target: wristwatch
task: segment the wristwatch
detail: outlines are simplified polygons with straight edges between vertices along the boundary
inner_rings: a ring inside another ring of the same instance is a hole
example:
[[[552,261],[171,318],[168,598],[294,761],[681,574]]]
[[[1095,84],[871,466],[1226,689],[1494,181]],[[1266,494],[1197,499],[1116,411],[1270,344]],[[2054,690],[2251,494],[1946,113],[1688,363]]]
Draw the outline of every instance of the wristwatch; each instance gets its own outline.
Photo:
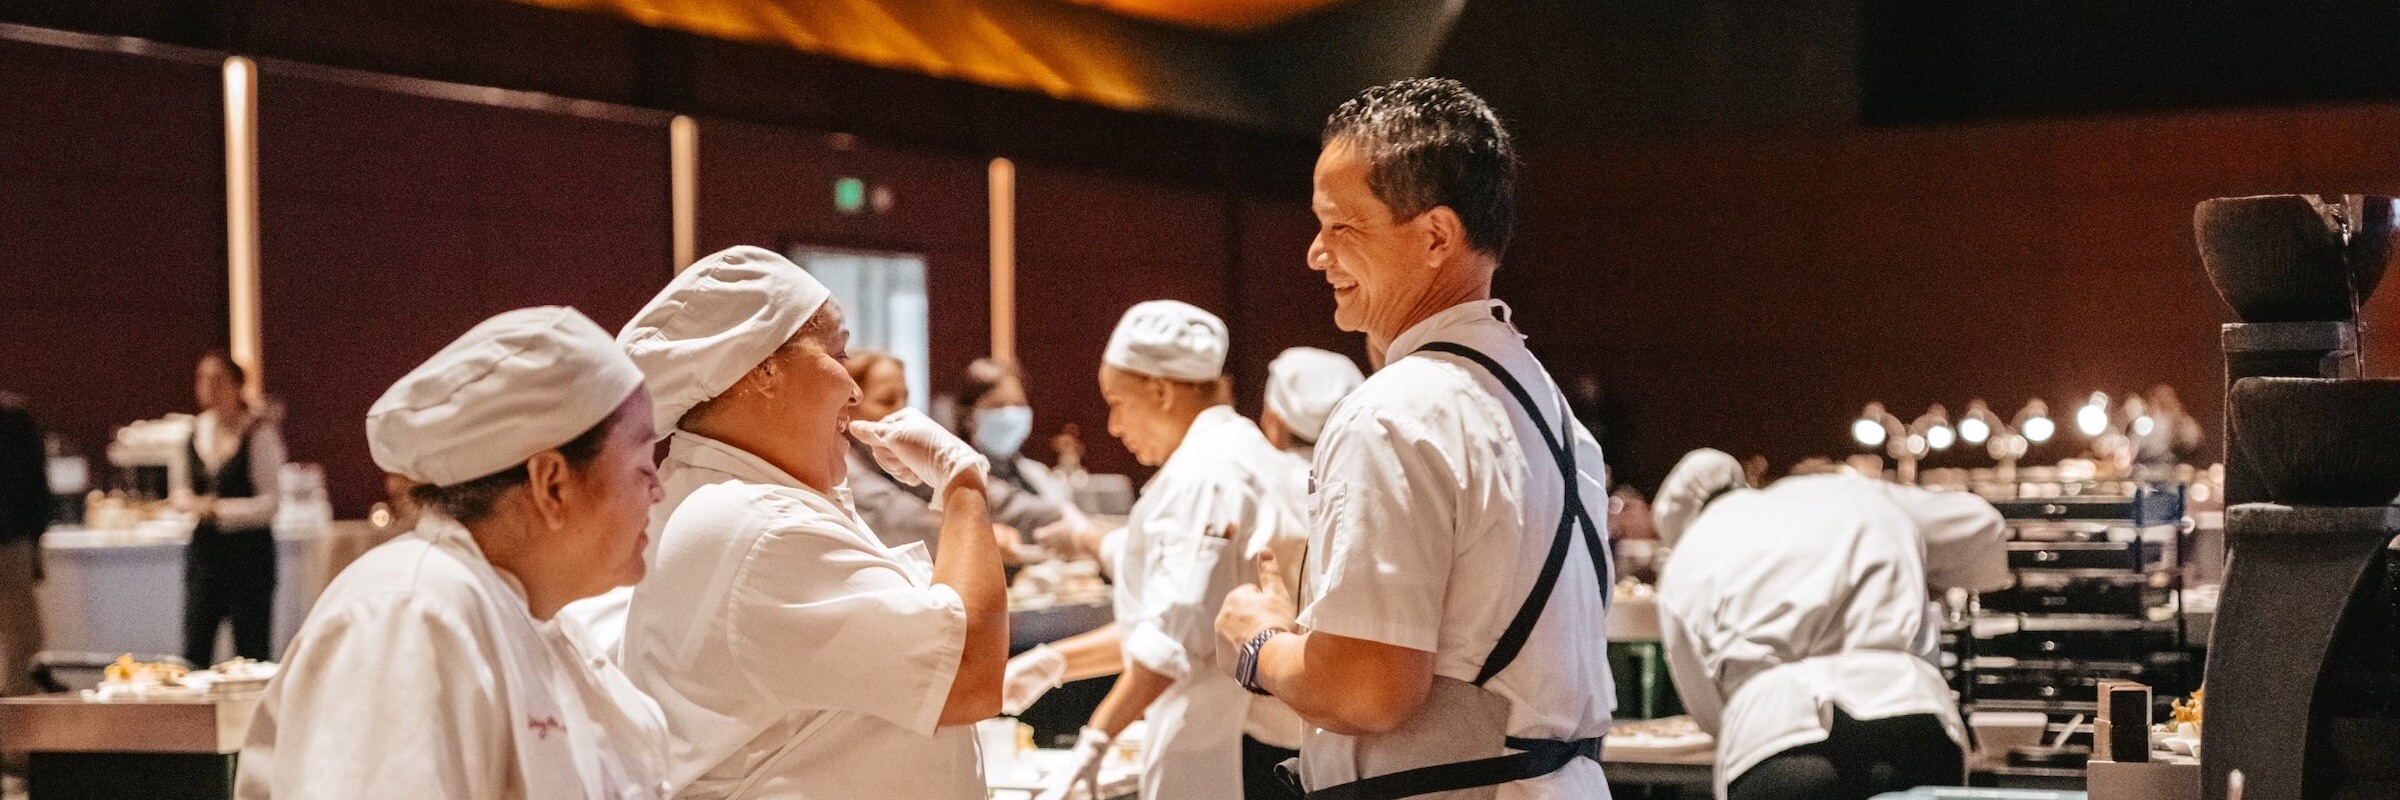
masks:
[[[1290,632],[1280,628],[1270,627],[1259,632],[1242,647],[1237,660],[1236,677],[1241,686],[1251,693],[1259,695],[1270,695],[1269,691],[1261,687],[1257,682],[1258,660],[1263,646],[1274,636]]]

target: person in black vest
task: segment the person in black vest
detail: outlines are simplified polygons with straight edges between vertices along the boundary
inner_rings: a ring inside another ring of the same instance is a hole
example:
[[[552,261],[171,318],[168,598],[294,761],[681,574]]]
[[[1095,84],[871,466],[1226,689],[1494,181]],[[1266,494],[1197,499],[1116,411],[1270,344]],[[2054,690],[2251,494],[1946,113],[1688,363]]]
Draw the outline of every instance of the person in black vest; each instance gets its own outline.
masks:
[[[41,649],[43,636],[34,588],[42,576],[38,541],[48,525],[52,501],[46,467],[47,462],[42,431],[21,398],[0,391],[0,695],[20,695],[35,692],[31,669],[33,655]]]
[[[276,578],[276,546],[271,532],[279,491],[279,477],[286,453],[274,420],[255,411],[242,397],[245,373],[223,350],[203,355],[195,372],[195,396],[202,409],[193,421],[193,433],[185,453],[188,484],[178,488],[178,505],[198,517],[186,558],[183,656],[196,667],[213,664],[219,625],[230,619],[236,656],[271,661],[270,629]]]

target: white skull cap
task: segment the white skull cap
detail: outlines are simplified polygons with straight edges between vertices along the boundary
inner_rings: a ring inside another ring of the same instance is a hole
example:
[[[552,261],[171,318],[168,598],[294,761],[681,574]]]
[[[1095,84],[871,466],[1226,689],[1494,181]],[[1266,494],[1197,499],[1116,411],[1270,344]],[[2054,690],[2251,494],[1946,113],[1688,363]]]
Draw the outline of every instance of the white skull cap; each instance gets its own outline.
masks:
[[[643,383],[643,375],[601,327],[571,307],[547,306],[508,311],[478,324],[393,384],[370,408],[365,422],[372,457],[380,468],[422,484],[449,486],[499,473],[539,453],[566,444],[608,418]]]
[[[656,431],[662,437],[672,432],[692,408],[717,396],[774,353],[832,298],[825,285],[781,255],[758,247],[735,246],[702,259],[678,275],[633,318],[615,339],[644,375],[652,391]]]
[[[1103,364],[1128,372],[1186,382],[1214,381],[1222,376],[1230,340],[1225,324],[1218,316],[1181,301],[1161,300],[1140,303],[1128,310],[1114,330],[1104,352]]]
[[[1324,424],[1337,404],[1364,381],[1363,373],[1350,358],[1318,348],[1296,347],[1284,351],[1269,365],[1265,404],[1295,435],[1312,442],[1318,439]]]

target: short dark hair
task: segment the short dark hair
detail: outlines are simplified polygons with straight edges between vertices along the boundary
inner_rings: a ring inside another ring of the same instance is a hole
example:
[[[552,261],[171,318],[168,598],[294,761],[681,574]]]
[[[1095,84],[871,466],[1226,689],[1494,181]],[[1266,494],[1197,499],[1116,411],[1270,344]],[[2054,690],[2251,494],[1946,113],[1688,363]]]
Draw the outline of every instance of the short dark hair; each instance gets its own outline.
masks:
[[[1402,220],[1411,219],[1436,207],[1449,207],[1461,217],[1470,247],[1496,257],[1503,255],[1513,232],[1517,160],[1510,137],[1489,105],[1458,81],[1445,78],[1406,79],[1367,89],[1335,110],[1325,123],[1320,144],[1344,143],[1357,148],[1369,163],[1369,189]]]
[[[870,348],[862,348],[849,351],[845,367],[854,382],[859,383],[863,389],[867,377],[877,365],[888,363],[905,370],[905,365],[894,355],[887,351]]]
[[[959,393],[957,403],[962,408],[972,408],[986,395],[995,390],[1009,379],[1019,377],[1018,369],[1012,364],[989,358],[980,358],[971,363],[966,370],[965,382]]]
[[[228,350],[221,348],[214,348],[203,353],[200,360],[204,362],[214,360],[222,365],[237,385],[244,385],[247,381],[246,371],[232,356]]]
[[[471,524],[487,518],[507,491],[530,482],[530,473],[526,464],[520,463],[493,474],[447,486],[419,484],[411,488],[410,494],[419,504],[435,509],[463,524]],[[621,407],[594,426],[556,448],[572,468],[580,470],[588,466],[604,449],[608,435],[626,412]]]

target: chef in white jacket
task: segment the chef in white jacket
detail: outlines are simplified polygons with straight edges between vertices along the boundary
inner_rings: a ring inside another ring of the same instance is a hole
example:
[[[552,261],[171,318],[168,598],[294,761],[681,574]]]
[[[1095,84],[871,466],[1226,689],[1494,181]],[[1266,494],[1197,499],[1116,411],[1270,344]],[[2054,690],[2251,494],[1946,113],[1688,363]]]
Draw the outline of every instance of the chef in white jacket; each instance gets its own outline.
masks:
[[[673,433],[661,471],[665,487],[652,571],[633,589],[621,651],[625,670],[660,703],[671,733],[669,782],[680,798],[983,800],[986,795],[970,723],[995,715],[1007,645],[1006,601],[999,554],[984,498],[985,459],[919,412],[905,409],[879,422],[852,422],[860,391],[844,366],[848,336],[829,290],[790,261],[757,247],[737,247],[707,257],[676,277],[619,335],[619,343],[641,368],[656,398],[655,427]],[[858,517],[843,486],[850,434],[874,446],[876,458],[893,476],[930,485],[943,516],[938,558],[928,559],[922,543],[889,547]]]
[[[665,730],[657,708],[555,614],[565,603],[640,578],[644,518],[659,489],[651,458],[652,410],[639,372],[603,330],[571,308],[547,307],[506,312],[473,328],[392,386],[368,412],[367,435],[377,465],[420,484],[414,493],[427,510],[414,531],[370,551],[342,571],[312,609],[259,703],[238,768],[237,795],[243,798],[552,798],[574,800],[661,797]]]
[[[1302,497],[1292,493],[1280,455],[1255,425],[1228,405],[1222,371],[1229,343],[1225,323],[1205,310],[1175,300],[1138,303],[1125,314],[1106,346],[1098,382],[1110,410],[1109,428],[1142,464],[1159,468],[1131,512],[1116,565],[1115,624],[1020,656],[1011,663],[1012,688],[1038,688],[1122,669],[1122,674],[1080,735],[1067,768],[1054,775],[1045,798],[1060,798],[1094,779],[1109,743],[1137,718],[1149,720],[1149,736],[1142,749],[1141,796],[1147,800],[1231,800],[1273,785],[1273,765],[1293,755],[1301,722],[1277,701],[1248,694],[1230,676],[1231,648],[1219,644],[1212,623],[1227,591],[1256,578],[1251,557],[1261,550],[1277,549],[1296,559],[1305,542],[1299,516]],[[1032,701],[1018,692],[1012,707]]]
[[[1513,145],[1492,109],[1455,80],[1402,80],[1362,91],[1328,118],[1312,184],[1320,229],[1306,256],[1333,289],[1336,326],[1364,334],[1379,368],[1325,422],[1316,457],[1305,560],[1260,572],[1289,579],[1234,589],[1216,621],[1222,641],[1238,649],[1241,683],[1285,702],[1310,724],[1297,765],[1299,781],[1312,792],[1354,796],[1581,800],[1608,797],[1599,753],[1614,697],[1605,644],[1609,575],[1600,448],[1565,412],[1567,403],[1491,290],[1510,235],[1516,166]]]
[[[1305,470],[1314,458],[1317,440],[1337,404],[1364,382],[1364,376],[1352,358],[1309,346],[1284,350],[1270,363],[1264,401],[1265,412],[1260,421],[1261,430],[1278,449],[1295,456]]]
[[[1354,361],[1345,356],[1318,348],[1298,347],[1285,350],[1270,363],[1263,405],[1266,410],[1260,422],[1261,431],[1283,457],[1289,496],[1303,499],[1300,513],[1305,516],[1305,501],[1310,493],[1316,442],[1337,405],[1366,380]],[[1286,539],[1276,556],[1286,565],[1302,564],[1305,537]],[[1299,600],[1296,588],[1291,599],[1296,605]],[[1297,748],[1297,742],[1282,746]]]
[[[1924,785],[1954,785],[1962,778],[1963,729],[1953,693],[1929,656],[1928,597],[1954,587],[1986,592],[2009,585],[2001,517],[1990,504],[1970,493],[1935,491],[1860,477],[1821,475],[1786,478],[1763,490],[1749,489],[1741,465],[1726,453],[1703,449],[1686,455],[1662,486],[1656,510],[1657,528],[1674,553],[1663,570],[1657,599],[1671,674],[1684,703],[1704,729],[1718,736],[1717,796],[1745,800],[1772,798],[1857,798]]]

